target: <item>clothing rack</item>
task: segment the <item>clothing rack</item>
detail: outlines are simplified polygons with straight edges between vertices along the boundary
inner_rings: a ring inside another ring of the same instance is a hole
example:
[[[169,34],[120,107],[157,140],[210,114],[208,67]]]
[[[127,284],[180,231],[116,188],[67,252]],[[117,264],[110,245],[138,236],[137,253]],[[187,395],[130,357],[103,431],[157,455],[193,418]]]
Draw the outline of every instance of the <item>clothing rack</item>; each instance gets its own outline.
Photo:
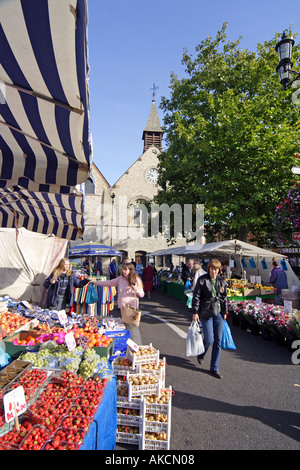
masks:
[[[98,315],[102,317],[110,315],[110,311],[114,309],[114,298],[116,294],[116,287],[100,286],[96,286],[97,291],[98,295],[98,301],[92,304],[88,304],[85,302],[87,291],[89,284],[85,286],[80,288],[75,288],[74,293],[74,299],[73,310],[75,314],[88,314],[92,316]]]

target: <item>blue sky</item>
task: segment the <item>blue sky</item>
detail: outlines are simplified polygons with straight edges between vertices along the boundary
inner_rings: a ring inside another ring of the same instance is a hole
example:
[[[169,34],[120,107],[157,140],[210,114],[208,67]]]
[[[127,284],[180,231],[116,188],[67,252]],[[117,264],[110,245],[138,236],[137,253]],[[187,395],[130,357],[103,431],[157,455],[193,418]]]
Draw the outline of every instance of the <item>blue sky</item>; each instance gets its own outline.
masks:
[[[89,21],[88,26],[88,39],[90,74],[89,80],[90,94],[90,121],[93,144],[93,160],[110,185],[114,184],[130,166],[143,152],[142,132],[146,125],[151,107],[152,96],[150,89],[154,83],[158,86],[156,104],[161,123],[163,126],[163,113],[159,106],[161,96],[169,97],[170,73],[174,72],[181,78],[184,72],[181,60],[185,47],[191,55],[195,53],[195,47],[207,36],[214,37],[224,22],[228,22],[227,37],[230,41],[242,36],[241,48],[256,51],[257,44],[272,38],[276,32],[281,33],[292,24],[296,32],[300,33],[300,0],[290,0],[286,3],[282,0],[217,0],[209,2],[202,0],[88,0]],[[296,45],[300,40],[299,35],[296,39]]]

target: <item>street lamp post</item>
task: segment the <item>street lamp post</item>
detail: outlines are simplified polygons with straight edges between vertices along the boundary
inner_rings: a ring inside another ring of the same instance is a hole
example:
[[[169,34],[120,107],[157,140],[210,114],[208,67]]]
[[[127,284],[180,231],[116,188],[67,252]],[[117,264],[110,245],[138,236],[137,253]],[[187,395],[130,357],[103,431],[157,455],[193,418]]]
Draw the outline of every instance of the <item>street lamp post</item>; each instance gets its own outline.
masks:
[[[297,71],[292,70],[293,64],[291,60],[292,54],[292,49],[294,45],[294,39],[287,36],[285,32],[283,32],[281,40],[276,44],[275,49],[278,53],[279,57],[279,61],[278,65],[276,69],[279,75],[280,82],[283,86],[285,90],[296,80],[300,77],[300,73],[296,72]],[[296,75],[292,81],[291,79],[292,74]]]

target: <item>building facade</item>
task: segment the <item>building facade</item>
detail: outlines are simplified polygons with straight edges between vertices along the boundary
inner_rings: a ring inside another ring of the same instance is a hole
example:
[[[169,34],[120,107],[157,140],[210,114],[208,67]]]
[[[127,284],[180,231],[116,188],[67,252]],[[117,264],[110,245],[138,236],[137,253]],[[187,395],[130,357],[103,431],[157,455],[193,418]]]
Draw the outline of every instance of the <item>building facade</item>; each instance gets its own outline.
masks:
[[[143,146],[143,152],[117,181],[111,187],[94,163],[92,170],[93,182],[89,181],[85,184],[85,208],[84,212],[85,228],[83,242],[91,241],[111,246],[122,252],[122,258],[127,257],[137,262],[141,259],[145,267],[147,253],[168,247],[166,235],[157,230],[157,224],[151,225],[149,206],[158,189],[157,183],[158,173],[158,157],[162,149],[162,141],[163,133],[160,123],[154,98],[153,99],[147,124],[142,134]],[[180,237],[175,246],[185,245],[185,238]]]

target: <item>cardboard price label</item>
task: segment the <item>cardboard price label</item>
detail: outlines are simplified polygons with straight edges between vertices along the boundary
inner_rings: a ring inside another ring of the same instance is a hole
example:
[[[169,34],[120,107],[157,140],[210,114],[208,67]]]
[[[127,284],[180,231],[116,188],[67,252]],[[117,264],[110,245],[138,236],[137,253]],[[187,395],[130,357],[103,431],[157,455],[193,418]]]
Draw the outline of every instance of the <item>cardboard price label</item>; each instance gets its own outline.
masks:
[[[135,343],[129,338],[127,341],[127,345],[136,352],[139,350],[139,346]]]
[[[76,347],[76,341],[73,332],[69,332],[69,333],[65,335],[65,340],[68,350],[71,351],[75,349]]]
[[[62,311],[58,311],[58,313],[57,313],[60,324],[63,326],[67,323],[68,320],[65,310],[60,310]]]
[[[5,416],[5,421],[8,423],[15,419],[17,415],[18,416],[22,414],[26,411],[27,407],[25,398],[24,389],[22,386],[20,386],[4,395],[3,399]]]

